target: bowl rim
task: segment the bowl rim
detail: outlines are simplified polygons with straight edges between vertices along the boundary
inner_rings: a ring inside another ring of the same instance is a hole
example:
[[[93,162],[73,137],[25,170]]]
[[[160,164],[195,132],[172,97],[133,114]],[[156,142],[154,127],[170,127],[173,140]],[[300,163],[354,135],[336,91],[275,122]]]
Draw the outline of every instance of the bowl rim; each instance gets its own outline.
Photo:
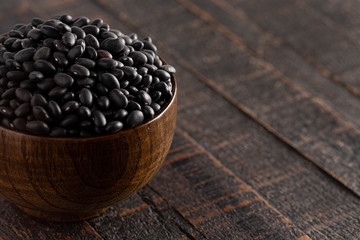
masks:
[[[0,130],[9,134],[25,137],[30,140],[30,139],[46,141],[70,141],[77,142],[81,141],[98,140],[104,140],[110,138],[114,138],[122,136],[127,134],[130,132],[137,131],[138,129],[146,127],[155,121],[161,118],[169,109],[173,105],[175,100],[177,97],[177,84],[175,74],[171,73],[172,90],[173,96],[169,102],[163,107],[162,107],[161,111],[156,114],[154,118],[148,120],[137,126],[127,129],[118,131],[114,133],[94,136],[84,137],[57,137],[45,136],[33,135],[15,130],[4,127],[0,125]],[[164,64],[168,64],[161,57],[160,58]]]

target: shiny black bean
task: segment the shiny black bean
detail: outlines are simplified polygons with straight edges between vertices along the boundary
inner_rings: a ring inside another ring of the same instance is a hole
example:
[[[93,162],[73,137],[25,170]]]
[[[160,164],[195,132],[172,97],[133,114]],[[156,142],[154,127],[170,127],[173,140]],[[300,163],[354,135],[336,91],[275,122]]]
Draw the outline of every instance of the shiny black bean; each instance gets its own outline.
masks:
[[[61,15],[59,18],[60,21],[64,22],[64,23],[69,25],[72,24],[72,19],[73,21],[72,16],[68,15]]]
[[[32,47],[31,47],[29,48],[28,48],[21,50],[14,55],[14,60],[20,63],[24,63],[23,62],[32,60],[34,55],[36,51],[36,49]]]
[[[139,41],[136,41],[132,43],[132,47],[137,51],[138,51],[142,50],[144,46],[143,42]]]
[[[19,106],[15,109],[15,115],[18,117],[24,117],[30,114],[31,112],[31,106],[28,102],[24,103]]]
[[[70,67],[70,70],[74,76],[76,76],[80,78],[89,77],[90,73],[90,72],[87,68],[83,66],[78,64],[75,64]]]
[[[50,100],[48,104],[48,110],[50,115],[54,118],[58,118],[62,117],[62,112],[60,107],[54,100]]]
[[[17,40],[12,44],[11,49],[15,51],[18,51],[22,49],[22,41],[23,40],[19,39]]]
[[[66,52],[70,49],[60,40],[54,40],[53,43],[55,47],[56,50],[62,52]]]
[[[134,86],[128,86],[127,89],[131,95],[136,95],[138,91],[138,89]]]
[[[28,38],[24,39],[22,39],[21,44],[22,48],[26,49],[24,48],[34,47],[34,49],[37,45],[37,44],[35,40],[32,40]]]
[[[43,40],[43,45],[50,48],[50,49],[54,49],[55,47],[54,42],[56,39],[51,38],[47,38]]]
[[[139,90],[136,95],[137,102],[138,102],[142,105],[150,105],[152,103],[152,99],[150,95],[148,93],[143,90]]]
[[[57,22],[55,25],[55,27],[59,32],[64,33],[69,32],[71,31],[71,27],[70,26],[66,24],[61,22]]]
[[[154,61],[154,65],[158,67],[158,68],[162,66],[162,62],[157,55],[156,57],[155,55]]]
[[[74,60],[80,57],[80,55],[81,57],[84,51],[84,48],[82,46],[78,45],[77,45],[73,47],[68,51],[67,56],[69,60]]]
[[[71,113],[77,111],[77,110],[79,107],[79,103],[76,101],[69,101],[65,103],[64,103],[61,108],[62,108],[62,112],[68,114],[66,113]]]
[[[18,118],[20,117],[16,118],[15,118],[12,123],[13,123],[14,126],[17,130],[22,131],[26,131],[26,123],[27,121],[23,118]]]
[[[100,95],[107,95],[109,91],[104,84],[100,83],[96,83],[95,88],[96,92]]]
[[[122,121],[123,120],[128,116],[128,112],[124,109],[120,109],[118,110],[114,113],[112,117],[113,119]]]
[[[135,78],[131,81],[131,84],[135,86],[141,83],[142,81],[142,75],[138,74],[137,74]]]
[[[82,120],[84,121],[80,121],[78,125],[79,128],[82,129],[87,129],[91,128],[93,124],[91,123],[93,122],[86,120]],[[90,111],[90,115],[91,117],[91,113]]]
[[[86,35],[86,34],[81,28],[76,26],[72,26],[71,29],[72,33],[74,33],[77,37],[77,39],[84,39]]]
[[[80,58],[76,59],[75,63],[83,66],[89,69],[94,68],[96,64],[95,61],[92,60],[87,58]]]
[[[9,80],[20,81],[18,82],[25,80],[27,77],[26,73],[25,73],[21,71],[8,71],[6,75],[6,76]]]
[[[38,82],[43,80],[44,78],[44,76],[42,72],[37,71],[33,71],[29,73],[28,78],[30,80],[33,82]]]
[[[16,30],[11,30],[8,32],[8,36],[18,38],[23,38],[25,37],[23,33],[23,32]]]
[[[84,39],[86,43],[87,46],[91,46],[92,47],[95,49],[99,49],[100,45],[98,39],[92,34],[88,34]]]
[[[102,23],[103,25],[103,20],[100,18],[99,18],[92,20],[89,24],[89,25],[93,25],[99,27],[101,27]]]
[[[113,58],[112,54],[108,51],[106,50],[101,49],[97,50],[97,53],[100,58],[108,58],[112,59]]]
[[[48,103],[45,97],[42,95],[38,93],[35,93],[32,97],[30,102],[32,107],[36,106],[40,106],[44,107],[47,106]]]
[[[139,125],[143,122],[144,118],[144,113],[138,110],[133,110],[135,111],[130,112],[126,120],[126,124],[125,122],[126,127],[134,127]]]
[[[70,63],[69,62],[65,54],[61,52],[54,52],[53,54],[53,58],[56,64],[62,66],[66,66]]]
[[[110,101],[108,97],[104,96],[99,96],[101,97],[97,98],[97,104],[100,109],[105,109],[109,108],[110,104]]]
[[[8,107],[9,106],[13,109],[15,109],[19,107],[23,102],[16,98],[12,99],[9,101]],[[2,99],[5,100],[10,100],[8,99]]]
[[[141,67],[137,69],[137,73],[143,76],[144,76],[148,73],[148,69],[145,67]]]
[[[157,70],[158,69],[155,65],[151,64],[145,64],[144,67],[148,68],[148,73],[151,74]]]
[[[105,127],[107,123],[107,121],[104,115],[101,111],[95,110],[92,114],[94,123],[95,125],[96,126],[100,128]]]
[[[118,66],[118,61],[114,60],[115,59],[105,58],[100,58],[96,63],[97,66],[103,69],[109,70],[114,69]]]
[[[10,50],[12,45],[17,39],[18,38],[14,38],[10,37],[8,38],[4,41],[3,45],[6,49]]]
[[[86,43],[83,39],[79,39],[77,40],[76,41],[76,45],[78,45],[82,47],[83,49],[84,50],[85,50],[86,44]]]
[[[47,78],[37,83],[36,84],[37,88],[41,90],[42,91],[47,91],[55,87],[55,84],[52,78]]]
[[[98,36],[100,32],[100,30],[97,26],[93,25],[87,25],[82,27],[83,31],[87,34],[91,34],[95,36]]]
[[[79,96],[80,103],[84,106],[91,107],[93,102],[93,96],[90,90],[86,88],[82,88],[80,91]]]
[[[146,62],[147,64],[147,58],[145,54],[141,52],[137,51],[133,51],[135,52],[131,52],[129,56],[134,60],[134,65],[137,66],[143,66]]]
[[[78,114],[80,118],[85,119],[87,119],[91,117],[91,111],[88,107],[84,106],[80,106],[77,111]]]
[[[112,90],[111,90],[108,96],[111,102],[115,106],[119,108],[126,108],[128,104],[128,100],[126,96],[118,89],[114,89]]]
[[[8,88],[18,87],[20,84],[18,81],[12,81],[14,80],[10,81],[9,81],[7,85]]]
[[[11,88],[9,89],[8,89],[4,92],[1,94],[1,98],[4,99],[12,99],[16,97],[15,93],[16,89],[17,88]]]
[[[101,79],[104,85],[110,90],[115,88],[120,89],[120,84],[118,80],[113,74],[109,73],[104,73],[102,74],[101,75]]]
[[[89,24],[90,20],[86,17],[84,16],[80,16],[82,17],[79,17],[75,19],[74,20],[72,24],[74,26],[81,27],[85,25]]]
[[[14,110],[9,107],[5,106],[0,106],[0,115],[5,118],[11,119],[15,118],[15,115]]]
[[[33,92],[37,90],[36,88],[36,84],[33,81],[29,80],[24,80],[23,82],[22,80],[19,86],[22,88],[29,90],[31,92]]]
[[[26,120],[28,121],[32,121],[36,119],[35,118],[32,114],[30,114],[26,116]]]
[[[85,49],[84,53],[84,57],[94,60],[96,60],[97,56],[98,58],[98,53],[93,47],[87,46]]]
[[[43,34],[49,37],[54,38],[58,38],[60,35],[58,31],[55,27],[48,25],[42,25],[40,29]]]
[[[117,59],[124,65],[127,66],[132,66],[134,65],[134,61],[131,57],[125,56],[123,56]]]
[[[32,25],[36,27],[41,24],[44,23],[44,20],[40,18],[36,17],[34,18],[32,18],[31,23]]]
[[[104,39],[109,38],[117,38],[118,36],[114,33],[106,31],[100,33],[100,38]]]
[[[44,60],[36,60],[35,63],[35,69],[41,72],[45,75],[48,76],[53,75],[56,71],[56,69],[54,65],[48,61]]]
[[[77,39],[77,35],[73,33],[69,32],[67,32],[63,34],[62,38],[62,42],[63,42],[65,46],[69,47],[73,47],[75,44]]]
[[[161,98],[162,94],[160,91],[155,91],[151,93],[150,94],[150,95],[152,99],[153,102],[156,102]]]
[[[48,125],[44,122],[37,120],[33,120],[35,121],[31,121],[27,123],[26,124],[26,130],[31,133],[37,135],[47,135],[50,131],[50,129]]]
[[[161,107],[160,105],[154,102],[150,105],[155,112],[155,113],[159,111],[160,111]]]
[[[137,102],[133,100],[131,101],[129,101],[129,102],[126,109],[129,111],[140,110],[142,109],[141,105]]]
[[[125,96],[129,96],[130,94],[128,90],[121,88],[120,90]]]
[[[106,125],[105,130],[108,133],[115,133],[119,131],[123,128],[123,123],[119,121],[112,121],[110,122]]]
[[[48,96],[52,98],[59,98],[63,96],[67,91],[67,88],[63,87],[57,87],[59,86],[55,87],[49,91]]]
[[[125,77],[129,80],[133,80],[137,75],[137,72],[135,68],[127,66],[123,66],[122,68],[121,66],[121,69],[124,73]]]
[[[155,113],[155,112],[151,106],[145,106],[142,111],[143,111],[145,119],[150,119],[154,117]]]
[[[123,50],[125,46],[125,40],[121,38],[106,38],[101,44],[101,48],[108,51],[112,53],[118,53],[122,51],[120,50]]]
[[[34,62],[35,61],[40,59],[47,60],[50,58],[51,54],[51,49],[47,47],[42,47],[38,49],[35,53],[33,57]]]
[[[43,107],[39,106],[35,106],[32,108],[32,112],[36,120],[38,120],[46,122],[51,122],[52,120],[48,113]]]
[[[153,74],[153,76],[158,77],[161,81],[165,81],[171,78],[171,77],[170,73],[164,70],[160,69],[156,70]]]
[[[153,76],[152,78],[152,76],[147,74],[148,75],[145,75],[142,79],[140,86],[142,88],[148,88],[152,83]]]
[[[64,118],[59,124],[59,126],[64,127],[70,127],[75,125],[79,122],[79,118],[78,116],[74,114],[70,114],[65,117]]]
[[[74,81],[74,79],[69,75],[65,73],[57,73],[54,77],[54,82],[60,87],[69,87],[73,85]]]
[[[66,102],[72,100],[74,100],[75,96],[76,95],[72,92],[67,92],[63,95],[62,100],[62,102]]]
[[[163,65],[159,68],[163,70],[164,70],[169,73],[176,73],[176,70],[173,66],[169,65],[165,64],[167,65]]]
[[[67,133],[66,129],[61,127],[55,127],[53,128],[52,128],[49,134],[49,136],[54,137],[65,137]]]
[[[24,102],[30,102],[31,98],[32,98],[32,94],[29,90],[22,88],[17,88],[15,92],[16,97],[20,100]]]
[[[77,86],[80,87],[90,88],[93,87],[95,82],[94,79],[90,78],[81,78],[83,79],[78,79],[76,82]]]

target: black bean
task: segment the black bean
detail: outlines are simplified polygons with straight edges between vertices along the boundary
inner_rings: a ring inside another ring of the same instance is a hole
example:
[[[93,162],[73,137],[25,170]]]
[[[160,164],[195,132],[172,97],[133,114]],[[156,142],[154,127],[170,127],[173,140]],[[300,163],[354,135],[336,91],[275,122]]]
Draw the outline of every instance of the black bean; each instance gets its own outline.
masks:
[[[37,88],[41,90],[42,91],[47,91],[55,87],[55,84],[52,78],[46,78],[46,79],[39,81],[41,82],[36,83]]]
[[[64,103],[61,108],[62,108],[62,112],[68,114],[66,113],[71,113],[77,111],[77,110],[79,107],[79,103],[76,101],[69,101],[65,103]]]
[[[132,85],[135,86],[141,83],[142,81],[142,75],[138,74],[136,76],[131,82]]]
[[[154,102],[150,105],[155,112],[156,112],[160,111],[161,107],[160,105]]]
[[[16,95],[15,94],[16,88],[11,88],[9,89],[8,89],[4,92],[1,94],[1,98],[4,99],[11,99],[15,98]]]
[[[117,120],[121,120],[120,121],[125,119],[128,115],[128,112],[124,109],[120,109],[118,110],[114,113],[112,117],[113,117],[113,119]]]
[[[84,121],[80,121],[78,125],[79,128],[82,129],[87,129],[91,128],[93,124],[91,123],[93,122],[86,120],[82,120]],[[91,117],[91,113],[90,111],[90,115]]]
[[[147,58],[146,55],[141,52],[137,51],[133,51],[135,52],[131,52],[129,56],[134,60],[134,65],[138,66],[142,66],[147,62]]]
[[[65,73],[57,73],[54,77],[54,82],[60,87],[69,87],[73,85],[74,81],[74,79],[69,75]]]
[[[16,98],[12,99],[8,102],[10,103],[8,104],[12,109],[16,109],[17,108],[22,104],[23,104],[23,102]],[[9,100],[10,99],[3,99],[5,100]]]
[[[80,16],[82,17],[79,17],[75,19],[74,20],[73,24],[72,25],[74,26],[81,27],[85,25],[89,24],[90,20],[86,17],[84,16]]]
[[[138,91],[138,89],[134,86],[128,86],[127,89],[131,95],[136,95]]]
[[[169,73],[176,73],[176,70],[173,66],[169,65],[165,64],[167,65],[163,65],[159,68],[166,71]]]
[[[66,24],[61,22],[57,22],[55,25],[55,27],[59,32],[64,33],[69,32],[71,31],[71,27],[70,26]]]
[[[33,71],[31,72],[30,72],[28,76],[29,80],[31,80],[33,82],[38,82],[44,79],[44,76],[42,72],[37,71]]]
[[[27,102],[25,103],[24,103],[17,107],[15,111],[15,115],[18,117],[24,117],[31,113],[31,105]]]
[[[15,118],[12,123],[13,123],[14,126],[17,130],[22,131],[26,131],[26,120],[23,118]]]
[[[86,35],[86,34],[81,28],[76,26],[72,26],[71,29],[72,33],[74,33],[77,37],[77,39],[84,39]]]
[[[28,48],[21,50],[14,55],[14,60],[20,63],[22,63],[26,61],[32,60],[34,55],[36,51],[36,49],[32,47],[31,47],[29,48]]]
[[[158,77],[161,81],[165,81],[171,78],[171,77],[170,73],[164,70],[160,69],[156,70],[153,74],[153,76]]]
[[[66,102],[74,99],[75,98],[75,94],[72,92],[67,92],[63,95],[62,100],[64,102]]]
[[[36,106],[40,106],[44,107],[47,106],[48,103],[45,97],[38,93],[35,93],[32,97],[30,102],[32,107]]]
[[[126,96],[118,89],[114,89],[110,91],[109,95],[108,95],[111,102],[113,104],[117,107],[120,108],[126,108],[128,104],[128,100]]]
[[[134,127],[139,125],[143,122],[144,118],[144,113],[138,110],[133,110],[135,111],[130,112],[126,120],[126,124],[125,122],[126,127]]]
[[[97,83],[96,83],[95,87],[96,93],[100,94],[101,95],[107,95],[109,91],[104,84],[103,84],[99,82]]]
[[[109,38],[117,38],[118,36],[114,33],[106,31],[100,33],[100,38],[104,39]]]
[[[79,58],[77,59],[76,59],[75,63],[83,66],[89,69],[94,68],[96,64],[94,61],[88,58]]]
[[[81,77],[79,78],[89,77],[90,73],[90,72],[87,68],[83,66],[78,64],[75,64],[70,67],[70,70],[74,76]]]
[[[108,133],[114,133],[120,131],[123,127],[123,123],[119,121],[112,121],[110,122],[106,125],[105,130]]]
[[[19,39],[17,40],[12,44],[11,49],[15,51],[18,51],[22,49],[22,41],[23,40]]]
[[[53,44],[56,50],[62,52],[66,52],[70,49],[60,40],[57,39],[53,41]]]
[[[84,50],[85,50],[86,44],[86,43],[83,39],[79,39],[77,40],[76,41],[76,45],[78,45],[82,47],[83,49]]]
[[[121,80],[123,78],[124,74],[124,72],[122,70],[118,69],[114,69],[109,72],[114,75],[118,80]]]
[[[6,75],[6,77],[10,80],[19,81],[19,82],[26,79],[27,77],[26,73],[25,73],[21,71],[8,71]]]
[[[115,88],[120,89],[120,84],[118,80],[113,74],[109,73],[104,73],[102,74],[101,75],[101,79],[104,85],[110,90]]]
[[[62,112],[60,106],[57,104],[58,103],[52,100],[50,100],[48,104],[48,108],[50,115],[54,118],[58,118],[62,117]]]
[[[5,106],[0,106],[0,115],[5,118],[11,119],[15,118],[15,115],[14,110],[9,107]]]
[[[136,95],[136,99],[137,99],[139,103],[146,106],[146,105],[150,105],[152,103],[152,99],[150,95],[146,92],[143,90],[139,90]]]
[[[8,99],[1,99],[0,102],[0,106],[9,106],[10,102],[10,100]]]
[[[89,24],[89,25],[93,25],[99,27],[101,27],[103,23],[103,20],[99,18],[92,20]]]
[[[35,69],[41,72],[45,75],[50,76],[48,75],[53,75],[56,71],[56,69],[54,65],[48,61],[44,60],[36,60],[35,63]]]
[[[11,121],[11,120],[7,118],[3,118],[1,121],[1,123],[4,127],[12,129],[13,127],[14,129],[14,126]]]
[[[157,52],[157,47],[150,41],[145,41],[147,40],[143,41],[144,47],[144,49],[148,49],[154,52]]]
[[[87,46],[85,49],[84,53],[84,57],[94,60],[96,60],[97,56],[98,58],[98,53],[93,47]]]
[[[137,75],[137,72],[135,68],[127,66],[123,66],[122,68],[121,66],[121,69],[124,73],[125,77],[130,80],[134,79]]]
[[[92,113],[95,126],[96,126],[101,128],[106,126],[107,122],[107,121],[104,115],[101,111],[96,110]]]
[[[91,34],[95,36],[97,36],[99,34],[100,30],[97,26],[93,25],[87,25],[82,27],[83,31],[87,34]]]
[[[40,29],[43,34],[49,37],[54,38],[58,38],[60,35],[58,31],[55,27],[48,25],[42,25]]]
[[[65,46],[69,47],[73,47],[75,45],[77,37],[77,35],[74,35],[76,34],[70,32],[66,32],[62,37],[62,42],[63,42]]]
[[[91,107],[93,102],[93,96],[90,90],[86,88],[82,88],[80,91],[79,96],[80,103],[84,106],[86,106]]]
[[[153,76],[152,78],[152,76],[147,74],[148,75],[146,75],[142,78],[141,85],[140,83],[141,88],[148,88],[152,83]]]
[[[35,106],[32,108],[32,112],[35,118],[35,119],[46,122],[51,122],[52,119],[51,118],[47,112],[43,107],[39,106]]]
[[[23,39],[21,40],[21,44],[22,48],[25,48],[23,49],[33,47],[35,48],[37,45],[38,44],[34,41],[36,40],[32,40],[28,38]]]
[[[40,59],[47,60],[50,58],[51,54],[51,49],[47,47],[42,47],[38,49],[35,53],[33,57],[34,62],[35,61]]]
[[[156,57],[155,55],[154,61],[154,65],[158,67],[158,68],[162,66],[162,62],[157,55]]]
[[[36,119],[35,118],[32,114],[30,114],[26,116],[26,120],[28,121],[32,121]]]
[[[99,49],[100,46],[99,43],[98,39],[92,34],[88,34],[84,39],[86,43],[87,46],[90,46],[94,48],[95,49]]]
[[[7,87],[9,88],[18,87],[20,85],[18,81],[14,81],[12,80],[8,82]]]
[[[1,67],[0,65],[0,75],[3,77],[5,77],[8,71],[8,68],[6,66],[2,65]]]
[[[30,30],[27,34],[27,37],[35,41],[36,41],[40,40],[43,36],[43,34],[40,29],[35,28],[35,29]]]
[[[36,89],[36,84],[31,80],[23,80],[25,81],[21,81],[20,86],[22,88],[29,90],[30,92],[34,92]]]
[[[48,96],[52,98],[59,98],[63,96],[67,91],[67,88],[63,87],[55,87],[49,91]]]
[[[155,112],[151,106],[145,106],[142,111],[143,111],[145,119],[150,119],[154,117],[155,113]]]
[[[61,15],[59,18],[60,21],[64,22],[64,23],[69,25],[70,24],[72,23],[72,17],[69,15]]]
[[[125,46],[125,40],[121,38],[106,38],[101,44],[101,48],[108,51],[112,53],[119,53]]]
[[[145,67],[141,67],[137,69],[137,73],[143,76],[145,76],[148,72],[148,68]]]
[[[108,58],[112,59],[113,58],[112,54],[108,51],[102,49],[98,49],[100,50],[97,50],[97,53],[100,58]]]
[[[31,121],[27,123],[26,124],[26,130],[33,134],[38,135],[46,135],[48,134],[50,130],[48,125],[47,124],[43,122],[38,120],[33,120],[35,121]]]
[[[15,92],[16,97],[20,100],[24,102],[28,102],[30,101],[32,97],[32,93],[28,90],[23,88],[17,88]]]
[[[116,60],[108,58],[100,58],[96,63],[97,66],[103,69],[109,70],[114,69],[118,66],[118,62]]]
[[[132,47],[137,51],[138,51],[142,50],[144,46],[143,42],[139,41],[136,41],[132,43]]]
[[[100,109],[107,109],[109,107],[110,103],[110,102],[109,98],[105,96],[100,96],[102,97],[97,98],[97,105],[98,105]]]
[[[5,62],[10,59],[13,60],[13,59],[15,55],[15,53],[7,51],[3,53],[3,59]]]
[[[155,65],[151,64],[145,64],[144,67],[146,67],[148,69],[148,73],[151,74],[157,70],[158,69]]]
[[[53,128],[52,128],[49,134],[49,136],[54,137],[65,137],[67,132],[65,128],[59,127],[55,127]]]
[[[40,18],[36,17],[34,18],[32,18],[31,23],[32,25],[36,27],[44,22],[44,20]]]
[[[67,59],[65,54],[61,52],[54,52],[53,54],[53,58],[56,64],[60,65],[61,66],[67,66],[69,63],[68,59]]]
[[[77,45],[75,46],[68,51],[67,56],[69,60],[74,60],[78,58],[83,54],[84,50],[83,46]]]
[[[77,114],[78,112],[79,117],[83,119],[87,119],[91,117],[91,111],[88,107],[84,106],[80,106],[78,109]]]
[[[159,100],[161,98],[162,94],[160,91],[155,91],[150,94],[150,95],[152,99],[153,102],[155,102]]]
[[[64,127],[70,127],[75,125],[79,122],[79,118],[78,116],[74,114],[70,114],[65,117],[64,118],[59,124],[59,126]]]
[[[85,78],[81,79],[78,79],[76,82],[77,86],[82,87],[89,88],[93,87],[95,82],[94,79],[90,78]]]
[[[129,111],[138,110],[142,110],[142,109],[141,105],[137,102],[133,100],[129,101],[129,102],[126,109]]]

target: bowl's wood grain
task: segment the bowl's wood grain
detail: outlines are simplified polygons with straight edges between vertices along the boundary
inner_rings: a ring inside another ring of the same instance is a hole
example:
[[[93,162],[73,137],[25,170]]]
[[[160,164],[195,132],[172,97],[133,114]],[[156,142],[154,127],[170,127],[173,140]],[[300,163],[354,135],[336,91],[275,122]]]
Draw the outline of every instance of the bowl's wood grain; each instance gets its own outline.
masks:
[[[74,221],[90,217],[102,211],[110,205],[131,195],[144,186],[160,168],[169,150],[175,130],[177,106],[176,82],[173,76],[174,94],[173,99],[161,113],[153,119],[137,127],[110,135],[85,138],[56,138],[32,136],[0,127],[0,196],[17,205],[22,209],[32,215],[50,220],[61,221]]]

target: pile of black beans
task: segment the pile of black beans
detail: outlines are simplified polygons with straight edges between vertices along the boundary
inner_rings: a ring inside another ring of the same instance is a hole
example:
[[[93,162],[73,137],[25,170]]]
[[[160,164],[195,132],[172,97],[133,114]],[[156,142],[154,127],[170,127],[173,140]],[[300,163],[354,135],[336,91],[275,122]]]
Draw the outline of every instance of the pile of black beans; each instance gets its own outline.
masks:
[[[118,30],[112,29],[101,19],[92,20],[83,16],[74,19],[68,15],[62,15],[46,20],[38,18],[33,18],[30,24],[16,24],[12,30],[0,37],[0,113],[1,125],[8,128],[35,135],[45,135],[57,137],[83,137],[113,133],[139,125],[145,121],[154,117],[173,97],[171,74],[175,73],[175,67],[163,63],[156,53],[157,49],[149,36],[139,41],[137,34],[124,34]]]

